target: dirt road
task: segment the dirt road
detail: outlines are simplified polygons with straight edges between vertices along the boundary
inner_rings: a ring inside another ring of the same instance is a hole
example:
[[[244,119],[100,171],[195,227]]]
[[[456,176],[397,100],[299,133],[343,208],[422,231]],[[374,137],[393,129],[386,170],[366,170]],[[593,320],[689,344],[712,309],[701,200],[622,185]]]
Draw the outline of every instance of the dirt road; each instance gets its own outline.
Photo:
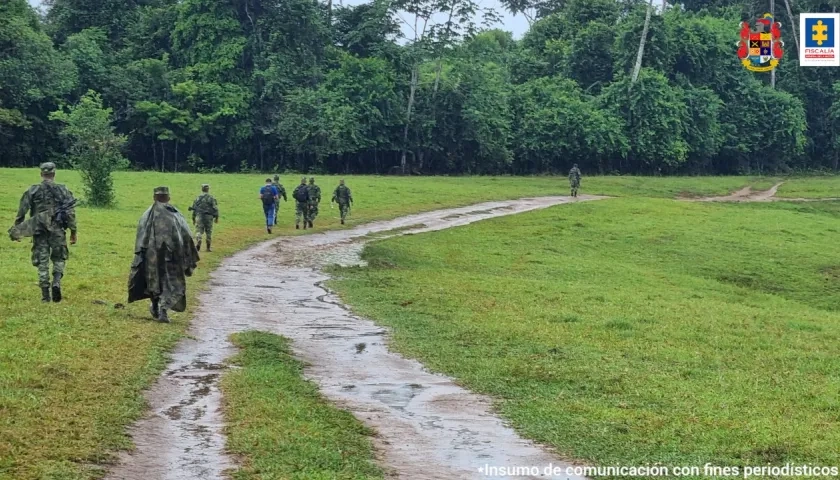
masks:
[[[393,477],[413,480],[490,478],[478,469],[486,465],[500,467],[539,467],[567,465],[548,451],[521,438],[492,413],[489,400],[457,386],[450,378],[427,372],[420,363],[402,357],[387,350],[387,332],[369,320],[352,315],[322,284],[328,278],[320,269],[328,264],[358,264],[363,244],[378,233],[383,237],[445,229],[485,219],[549,207],[558,204],[595,200],[606,197],[582,195],[576,197],[548,197],[486,203],[468,207],[436,211],[324,233],[278,238],[228,257],[212,275],[209,287],[202,295],[187,338],[176,347],[170,367],[147,394],[152,411],[130,431],[137,447],[135,452],[122,454],[119,465],[110,473],[109,479],[146,480],[223,479],[225,469],[235,468],[235,461],[225,454],[219,378],[226,368],[223,361],[236,353],[228,338],[231,333],[254,329],[291,337],[295,353],[309,364],[304,375],[318,384],[323,395],[378,432],[375,443],[383,465]],[[565,476],[511,477],[515,478],[581,478]]]

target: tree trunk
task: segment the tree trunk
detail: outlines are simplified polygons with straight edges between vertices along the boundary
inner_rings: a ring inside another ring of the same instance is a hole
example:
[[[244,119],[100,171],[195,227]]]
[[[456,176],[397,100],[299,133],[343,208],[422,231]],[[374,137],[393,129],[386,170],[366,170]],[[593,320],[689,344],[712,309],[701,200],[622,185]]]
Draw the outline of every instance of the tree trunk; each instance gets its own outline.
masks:
[[[176,140],[175,142],[174,155],[174,170],[177,174],[178,168],[178,152],[179,144],[180,142]]]
[[[799,44],[797,35],[796,30],[796,25],[792,11],[790,5],[789,0],[785,0],[785,4],[788,16],[791,23],[791,31],[794,37],[795,45],[796,43],[797,53],[799,50]]]
[[[652,10],[653,0],[650,0],[648,6],[642,33],[636,61],[632,75],[631,84],[636,83],[642,64],[643,54],[650,22]]]
[[[402,151],[400,164],[402,173],[405,174],[406,168],[406,158],[408,142],[408,133],[411,120],[412,111],[415,98],[416,88],[417,90],[419,64],[415,63],[412,68],[411,74],[410,93],[407,109],[406,122],[404,130]]]
[[[152,144],[152,145],[154,164],[154,169],[156,172],[159,168],[159,164],[157,156],[157,151],[156,144],[153,139]]]
[[[776,79],[776,69],[774,68],[771,72],[771,87],[775,89]],[[770,12],[773,17],[773,21],[776,22],[774,9],[775,5],[775,0],[770,0]],[[791,29],[795,31],[795,26],[791,25]]]
[[[165,172],[165,164],[166,160],[165,159],[166,155],[165,148],[165,142],[161,140],[161,153],[162,157],[161,164],[161,172]]]

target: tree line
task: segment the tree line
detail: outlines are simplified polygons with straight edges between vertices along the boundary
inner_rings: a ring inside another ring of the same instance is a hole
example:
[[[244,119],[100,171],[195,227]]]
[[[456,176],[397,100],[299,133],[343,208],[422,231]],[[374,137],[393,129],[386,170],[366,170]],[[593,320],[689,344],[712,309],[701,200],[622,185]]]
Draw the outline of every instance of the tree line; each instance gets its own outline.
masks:
[[[776,5],[786,50],[772,85],[769,74],[746,71],[736,54],[740,20],[753,21],[771,7],[763,1],[689,0],[666,8],[639,0],[504,0],[505,9],[526,15],[531,27],[520,41],[504,30],[489,28],[497,15],[474,0],[374,0],[358,6],[338,6],[328,0],[50,0],[44,15],[23,0],[0,2],[0,166],[32,166],[47,160],[66,166],[72,153],[106,143],[119,151],[109,162],[162,171],[285,171],[339,173],[522,174],[566,171],[576,162],[585,173],[720,174],[779,172],[794,169],[837,169],[840,156],[840,68],[799,68],[794,36],[798,12],[831,12],[837,5],[799,2]]]

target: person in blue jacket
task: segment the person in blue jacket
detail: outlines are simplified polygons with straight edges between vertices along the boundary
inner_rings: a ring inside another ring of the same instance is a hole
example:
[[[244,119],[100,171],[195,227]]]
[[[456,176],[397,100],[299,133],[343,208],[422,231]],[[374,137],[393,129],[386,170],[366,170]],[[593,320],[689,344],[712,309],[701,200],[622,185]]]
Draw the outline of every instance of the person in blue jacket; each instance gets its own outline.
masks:
[[[272,183],[271,178],[267,178],[266,183],[260,190],[260,200],[262,201],[264,213],[266,218],[266,225],[267,233],[271,234],[275,219],[277,202],[279,195],[278,189]]]

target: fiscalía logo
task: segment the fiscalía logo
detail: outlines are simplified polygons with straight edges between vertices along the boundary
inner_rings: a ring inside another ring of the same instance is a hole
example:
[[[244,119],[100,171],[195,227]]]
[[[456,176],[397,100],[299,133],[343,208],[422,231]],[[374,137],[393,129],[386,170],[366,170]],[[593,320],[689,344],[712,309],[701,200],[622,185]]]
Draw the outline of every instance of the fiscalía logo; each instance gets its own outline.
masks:
[[[840,39],[840,13],[801,13],[800,18],[800,34],[802,41],[799,47],[800,66],[840,66],[840,49],[838,43]]]
[[[771,14],[767,13],[757,19],[753,27],[747,22],[740,22],[740,40],[737,44],[739,48],[738,55],[745,67],[749,70],[759,72],[765,72],[770,71],[777,67],[782,56],[784,43],[781,39],[781,22],[774,22],[774,18]]]

